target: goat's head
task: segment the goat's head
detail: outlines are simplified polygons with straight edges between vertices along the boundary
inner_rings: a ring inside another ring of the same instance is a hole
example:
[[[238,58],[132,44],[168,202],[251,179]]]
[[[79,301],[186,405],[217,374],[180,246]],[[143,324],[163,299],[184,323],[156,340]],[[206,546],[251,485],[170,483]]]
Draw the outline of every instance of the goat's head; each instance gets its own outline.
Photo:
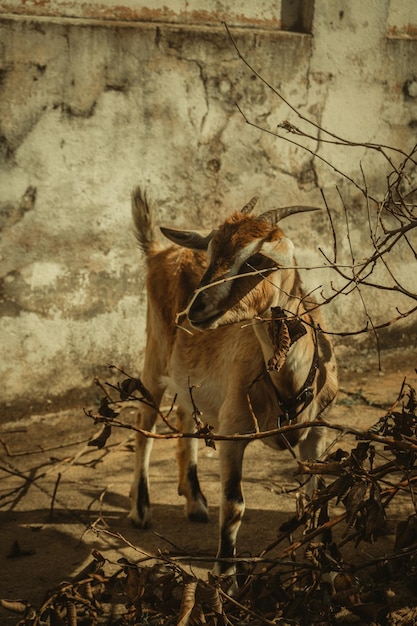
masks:
[[[207,250],[208,258],[208,266],[192,299],[188,309],[188,317],[192,326],[204,330],[249,319],[260,315],[272,306],[276,306],[282,286],[294,273],[293,267],[294,263],[294,245],[283,233],[277,223],[284,218],[295,213],[317,210],[312,207],[296,206],[270,210],[258,216],[249,215],[258,199],[253,197],[250,202],[230,217],[216,230],[205,236],[195,231],[180,231],[167,228],[160,228],[164,235],[177,244],[198,251]]]

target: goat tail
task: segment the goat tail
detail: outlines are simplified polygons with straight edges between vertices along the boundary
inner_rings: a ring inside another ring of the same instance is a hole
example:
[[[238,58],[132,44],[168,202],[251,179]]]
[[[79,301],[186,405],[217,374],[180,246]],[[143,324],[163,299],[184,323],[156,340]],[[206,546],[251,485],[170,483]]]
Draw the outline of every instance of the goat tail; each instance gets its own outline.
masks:
[[[154,233],[152,210],[151,204],[149,203],[145,192],[138,186],[133,190],[131,198],[132,202],[132,216],[134,224],[135,234],[140,248],[145,255],[148,256],[155,250],[156,243]]]

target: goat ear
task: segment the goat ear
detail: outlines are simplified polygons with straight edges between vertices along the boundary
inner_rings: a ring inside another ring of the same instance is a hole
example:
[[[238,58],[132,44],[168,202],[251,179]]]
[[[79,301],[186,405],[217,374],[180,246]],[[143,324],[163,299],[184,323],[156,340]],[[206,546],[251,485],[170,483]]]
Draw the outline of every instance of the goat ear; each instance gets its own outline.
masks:
[[[260,253],[270,259],[280,267],[291,267],[294,263],[294,245],[291,240],[284,236],[282,236],[277,239],[269,241],[264,241],[259,251]]]
[[[178,245],[191,249],[199,251],[206,250],[215,232],[214,230],[209,235],[204,236],[195,231],[184,231],[163,227],[159,227],[163,235]]]

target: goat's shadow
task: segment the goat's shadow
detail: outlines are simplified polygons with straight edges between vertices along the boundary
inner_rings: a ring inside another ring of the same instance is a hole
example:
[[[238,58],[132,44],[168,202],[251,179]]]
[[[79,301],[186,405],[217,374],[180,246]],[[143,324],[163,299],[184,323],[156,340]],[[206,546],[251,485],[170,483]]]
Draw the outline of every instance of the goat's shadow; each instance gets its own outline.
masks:
[[[184,498],[177,495],[177,481],[175,455],[172,446],[166,445],[155,446],[151,467],[152,526],[145,530],[134,528],[126,516],[130,505],[128,494],[133,462],[131,449],[123,446],[118,452],[99,459],[106,462],[87,464],[92,453],[79,464],[73,463],[57,485],[56,472],[46,472],[24,482],[13,474],[5,473],[0,514],[1,539],[0,556],[0,585],[3,597],[24,599],[39,607],[47,591],[55,588],[63,581],[72,580],[92,559],[92,550],[99,550],[107,560],[104,570],[121,567],[118,561],[122,556],[133,562],[141,561],[144,566],[154,563],[147,555],[158,558],[180,557],[175,562],[191,569],[205,579],[217,552],[220,488],[216,458],[202,452],[200,463],[203,490],[209,501],[210,521],[206,524],[191,522],[184,514]],[[282,487],[293,487],[284,458],[279,463],[279,472],[272,452],[265,446],[259,447],[254,444],[247,456],[247,471],[243,481],[247,506],[237,541],[237,555],[245,557],[256,556],[277,538],[280,525],[295,513],[294,494],[284,495],[280,493]],[[25,455],[12,460],[24,477],[29,476],[28,462]],[[0,608],[0,624],[12,623],[10,615]],[[35,471],[41,466],[45,453],[36,463]]]
[[[127,499],[114,492],[108,495],[110,506],[104,503],[99,513],[82,509],[64,510],[56,508],[52,520],[48,509],[0,512],[0,525],[3,530],[2,548],[0,556],[1,585],[6,595],[13,598],[20,597],[36,604],[40,602],[46,590],[56,587],[61,581],[70,579],[89,559],[93,549],[112,552],[111,560],[117,563],[117,558],[123,556],[134,562],[143,560],[147,555],[167,558],[171,556],[182,557],[180,562],[203,569],[210,569],[217,550],[219,509],[215,506],[210,508],[210,518],[207,524],[192,522],[185,517],[183,504],[155,504],[152,508],[152,523],[149,529],[139,529],[132,526],[126,515]],[[277,538],[280,524],[289,517],[278,511],[247,508],[238,537],[237,552],[240,557],[256,556]],[[123,500],[124,507],[118,507]],[[119,510],[114,509],[116,502]]]
[[[150,527],[146,529],[134,528],[126,517],[120,518],[115,529],[127,540],[137,548],[139,557],[141,550],[149,554],[156,555],[162,553],[166,556],[179,556],[184,558],[184,563],[201,563],[201,567],[211,568],[213,559],[217,551],[219,530],[218,526],[219,510],[217,506],[210,507],[210,517],[207,523],[191,522],[185,515],[183,505],[156,504],[152,508],[152,521]],[[278,538],[280,525],[289,519],[288,514],[275,510],[256,509],[248,507],[245,512],[237,541],[237,555],[242,557],[257,556]],[[195,562],[192,557],[198,557]]]

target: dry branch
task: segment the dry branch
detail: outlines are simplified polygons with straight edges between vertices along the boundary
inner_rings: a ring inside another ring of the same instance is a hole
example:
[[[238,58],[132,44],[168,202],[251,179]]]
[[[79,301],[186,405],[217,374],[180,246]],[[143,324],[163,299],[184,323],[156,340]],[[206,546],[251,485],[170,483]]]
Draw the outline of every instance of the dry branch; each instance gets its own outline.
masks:
[[[254,416],[254,433],[227,437],[216,434],[203,422],[195,405],[196,432],[182,433],[169,421],[174,406],[165,412],[156,407],[165,432],[147,432],[119,419],[120,409],[126,402],[155,404],[140,380],[117,368],[125,378],[117,385],[95,383],[105,393],[98,411],[85,412],[102,430],[89,445],[108,451],[113,428],[121,428],[159,439],[195,437],[205,440],[209,446],[222,439],[250,441],[278,435],[285,436],[294,429],[324,428],[340,433],[336,441],[348,434],[356,438],[356,445],[349,453],[339,448],[321,462],[300,464],[299,471],[305,475],[317,474],[321,485],[311,499],[299,494],[295,515],[280,527],[277,539],[259,554],[235,558],[244,572],[238,598],[230,598],[222,588],[223,581],[210,575],[208,582],[193,577],[181,567],[181,563],[207,561],[207,555],[148,554],[109,527],[102,513],[89,530],[107,535],[138,552],[138,561],[111,563],[96,551],[88,572],[75,580],[63,583],[47,594],[41,607],[37,608],[23,601],[0,600],[3,607],[22,616],[20,626],[34,626],[42,624],[104,624],[113,605],[124,606],[123,611],[107,620],[116,626],[141,624],[180,624],[205,623],[213,626],[231,624],[334,624],[342,611],[370,623],[414,623],[417,581],[417,436],[416,391],[403,383],[398,400],[371,429],[366,430],[319,420],[305,424],[292,424],[260,433]],[[278,126],[279,131],[259,126],[238,106],[244,122],[258,130],[299,147],[324,163],[361,193],[365,203],[370,252],[365,258],[357,254],[351,237],[350,210],[340,193],[344,222],[342,236],[337,230],[335,218],[322,192],[332,236],[331,255],[319,248],[324,261],[322,266],[334,274],[330,295],[323,294],[319,306],[324,306],[343,296],[357,293],[362,304],[366,322],[360,329],[319,329],[323,332],[344,337],[378,331],[414,314],[417,309],[417,292],[405,284],[391,263],[390,254],[404,243],[414,263],[417,258],[415,235],[417,226],[415,189],[405,191],[409,168],[417,166],[417,146],[407,152],[391,146],[348,141],[304,116],[245,59],[226,25],[231,42],[240,59],[257,78],[307,126],[307,131],[284,119]],[[364,172],[361,165],[361,180],[355,180],[303,143],[300,139],[374,151],[390,168],[384,195],[379,198],[370,193]],[[403,519],[396,520],[395,543],[381,556],[355,561],[346,547],[381,541],[387,529],[391,503],[400,496],[408,499]],[[409,305],[376,323],[368,309],[367,289],[400,294]],[[8,465],[1,469],[21,477],[22,485],[2,497],[11,497],[31,485],[43,489],[38,483],[52,471],[60,470],[51,499],[51,515],[56,501],[60,475],[86,452],[86,447],[49,470],[30,477]],[[343,259],[341,237],[347,238],[349,261]],[[106,574],[107,566],[117,567],[115,574]],[[384,269],[384,280],[380,279],[377,271]],[[394,621],[400,613],[404,621]],[[179,316],[187,314],[192,303]],[[10,458],[7,445],[1,442]]]
[[[259,556],[247,555],[230,559],[239,564],[243,576],[238,595],[231,599],[223,588],[228,582],[212,576],[206,582],[186,571],[180,564],[207,561],[207,555],[181,553],[179,545],[154,555],[147,553],[126,539],[121,533],[112,531],[101,515],[91,527],[94,533],[107,535],[134,550],[139,555],[135,562],[122,559],[112,564],[96,551],[90,570],[72,582],[63,583],[49,593],[39,609],[22,602],[1,601],[2,607],[25,614],[20,626],[40,626],[50,615],[67,623],[96,624],[111,611],[111,604],[127,606],[112,623],[116,626],[171,623],[185,624],[202,623],[213,625],[241,623],[254,624],[296,623],[302,626],[336,623],[341,613],[377,623],[395,624],[397,614],[410,615],[417,600],[415,593],[417,578],[417,411],[416,390],[404,382],[396,402],[368,431],[343,427],[336,427],[357,435],[357,444],[351,451],[336,449],[325,461],[302,464],[301,471],[327,477],[327,486],[322,482],[311,500],[300,494],[296,514],[282,524],[276,541],[263,549]],[[392,499],[402,496],[403,517],[396,520],[395,539],[390,548],[384,546],[383,555],[362,559],[366,551],[354,552],[359,544],[384,541]],[[106,574],[106,566],[119,567],[114,574]],[[407,507],[403,501],[406,495],[409,501]],[[352,543],[355,550],[347,550]]]
[[[356,436],[356,444],[350,452],[340,449],[334,450],[325,461],[300,464],[300,471],[306,474],[317,473],[321,484],[311,500],[299,493],[296,514],[281,525],[277,540],[256,555],[247,555],[247,545],[241,548],[245,555],[230,560],[237,563],[242,573],[238,597],[230,598],[222,586],[228,582],[211,576],[207,582],[191,575],[182,564],[207,562],[207,554],[189,554],[174,544],[156,554],[149,554],[110,527],[104,516],[101,504],[98,519],[89,527],[94,533],[110,537],[122,547],[127,546],[137,554],[135,561],[108,562],[96,551],[91,570],[74,580],[63,583],[48,593],[41,607],[34,607],[25,602],[1,601],[3,607],[20,615],[20,626],[31,626],[52,623],[101,624],[112,613],[114,626],[169,623],[250,624],[297,623],[301,625],[336,623],[339,613],[393,625],[398,611],[409,614],[417,600],[415,593],[417,578],[417,403],[415,389],[403,382],[396,401],[371,429],[366,430],[320,422],[298,427],[324,427]],[[125,402],[150,402],[150,398],[140,381],[136,378],[134,384],[102,385],[107,400],[105,411],[117,416],[121,395]],[[395,541],[373,556],[363,559],[364,551],[355,551],[359,545],[384,541],[392,503],[399,498],[402,503],[403,517],[396,520]],[[98,415],[98,420],[107,420],[112,427],[125,427],[117,418]],[[162,423],[167,432],[159,436],[171,438],[184,434],[170,430]],[[351,544],[355,547],[353,553],[363,555],[361,560],[352,557]],[[108,438],[100,455],[111,445]],[[208,436],[197,432],[186,435],[203,437]],[[289,426],[273,432],[287,432]],[[116,392],[119,396],[117,403],[113,398]],[[104,490],[98,499],[102,504]],[[70,459],[81,458],[77,453]]]
[[[332,235],[333,259],[329,258],[321,245],[319,249],[327,266],[335,274],[336,284],[332,284],[332,293],[323,296],[319,306],[325,306],[341,296],[357,294],[367,323],[358,329],[346,329],[324,328],[323,332],[342,337],[373,333],[379,356],[380,352],[378,331],[388,328],[397,322],[413,315],[417,310],[415,303],[417,296],[415,282],[409,287],[394,268],[389,255],[394,249],[398,252],[400,243],[406,247],[411,263],[417,260],[417,206],[413,200],[417,195],[417,189],[409,188],[409,174],[417,165],[417,145],[407,151],[398,147],[369,142],[351,141],[323,127],[312,119],[304,115],[276,88],[264,77],[242,53],[229,27],[225,24],[226,31],[236,54],[252,75],[262,82],[270,93],[303,123],[303,129],[286,120],[282,120],[275,128],[269,128],[252,121],[249,115],[245,113],[241,104],[235,104],[244,122],[262,133],[266,133],[282,141],[289,142],[323,163],[362,194],[365,204],[365,216],[368,224],[369,242],[373,251],[364,258],[356,254],[350,235],[349,209],[338,189],[345,220],[345,228],[341,235],[337,233],[334,220],[323,192],[322,196],[326,207]],[[386,189],[379,198],[370,193],[362,164],[359,165],[362,180],[356,180],[337,167],[318,152],[317,146],[328,143],[345,148],[359,148],[375,153],[376,158],[382,159],[381,172],[388,166],[391,170],[386,179]],[[376,290],[391,292],[403,298],[403,310],[397,309],[397,315],[385,313],[385,319],[374,320],[369,308],[368,303]],[[347,241],[351,258],[346,264],[340,243],[342,239]],[[384,270],[382,277],[377,279],[379,270]],[[305,142],[296,141],[293,137],[302,138]],[[309,148],[309,142],[314,142],[314,148]]]

